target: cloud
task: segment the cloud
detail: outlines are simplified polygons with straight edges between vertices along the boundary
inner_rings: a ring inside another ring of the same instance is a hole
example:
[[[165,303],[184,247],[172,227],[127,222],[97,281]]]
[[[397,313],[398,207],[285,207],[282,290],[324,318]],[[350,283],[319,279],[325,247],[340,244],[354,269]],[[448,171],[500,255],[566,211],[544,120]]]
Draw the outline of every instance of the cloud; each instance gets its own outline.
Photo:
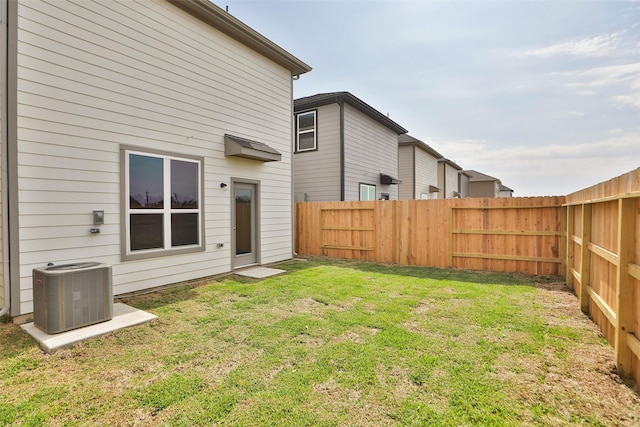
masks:
[[[634,39],[632,30],[634,26],[630,29],[626,29],[609,34],[599,35],[587,38],[576,39],[562,42],[541,48],[525,50],[519,53],[515,56],[526,57],[548,58],[561,55],[567,55],[584,58],[597,58],[633,54],[637,54],[640,47],[640,41]]]
[[[495,147],[487,140],[440,140],[434,137],[432,145],[438,149],[443,146],[447,157],[453,160],[465,169],[474,169],[498,178],[506,185],[514,189],[517,196],[536,195],[560,195],[567,194],[606,180],[635,169],[640,166],[640,131],[625,132],[621,129],[613,129],[600,140],[588,142],[577,142],[565,144],[541,144],[534,146],[519,145]]]
[[[565,86],[571,88],[576,88],[577,94],[582,96],[595,95],[602,91],[604,91],[612,102],[620,106],[626,106],[634,108],[640,108],[640,62],[634,62],[620,65],[612,65],[597,67],[581,71],[559,72],[549,74],[550,77],[558,78],[565,81]]]

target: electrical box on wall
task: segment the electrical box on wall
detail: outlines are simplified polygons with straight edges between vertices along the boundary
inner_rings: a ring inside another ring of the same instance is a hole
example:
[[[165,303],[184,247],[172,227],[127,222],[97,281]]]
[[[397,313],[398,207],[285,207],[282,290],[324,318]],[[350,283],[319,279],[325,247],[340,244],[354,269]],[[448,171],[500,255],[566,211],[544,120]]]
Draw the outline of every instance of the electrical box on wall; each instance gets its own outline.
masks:
[[[104,211],[102,210],[94,210],[93,213],[93,224],[96,225],[100,225],[104,224]]]

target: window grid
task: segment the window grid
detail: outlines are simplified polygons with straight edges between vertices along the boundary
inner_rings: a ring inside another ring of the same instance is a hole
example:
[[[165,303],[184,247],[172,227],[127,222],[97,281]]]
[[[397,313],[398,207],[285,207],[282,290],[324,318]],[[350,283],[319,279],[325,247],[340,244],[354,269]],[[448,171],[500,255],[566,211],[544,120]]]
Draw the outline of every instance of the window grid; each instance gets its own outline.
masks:
[[[201,248],[203,244],[201,240],[202,219],[201,174],[202,161],[175,156],[155,154],[126,150],[125,155],[125,179],[126,197],[125,210],[126,232],[126,255],[144,253],[165,252],[178,249],[182,249],[186,247]],[[162,207],[153,208],[141,207],[131,207],[131,174],[131,155],[162,160]],[[173,207],[173,201],[176,196],[172,195],[172,161],[191,163],[196,165],[196,196],[197,206],[193,208],[179,208]],[[162,215],[162,247],[132,249],[132,228],[131,220],[132,216],[142,216],[144,215]],[[178,214],[197,214],[196,244],[176,245],[172,244],[172,238],[176,234],[172,232],[172,225],[178,221],[172,221],[172,216]]]
[[[317,134],[316,130],[317,126],[316,115],[316,111],[312,111],[310,112],[301,113],[296,116],[297,131],[296,138],[296,152],[317,150]],[[310,124],[302,123],[307,120]]]

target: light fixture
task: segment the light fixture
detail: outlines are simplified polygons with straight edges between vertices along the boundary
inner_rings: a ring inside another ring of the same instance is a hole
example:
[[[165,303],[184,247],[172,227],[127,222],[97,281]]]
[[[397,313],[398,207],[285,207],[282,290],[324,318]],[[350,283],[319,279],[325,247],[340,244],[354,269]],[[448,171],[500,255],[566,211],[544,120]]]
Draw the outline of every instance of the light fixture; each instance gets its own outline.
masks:
[[[224,183],[220,183],[220,188],[224,188],[227,187],[227,184],[223,182]]]

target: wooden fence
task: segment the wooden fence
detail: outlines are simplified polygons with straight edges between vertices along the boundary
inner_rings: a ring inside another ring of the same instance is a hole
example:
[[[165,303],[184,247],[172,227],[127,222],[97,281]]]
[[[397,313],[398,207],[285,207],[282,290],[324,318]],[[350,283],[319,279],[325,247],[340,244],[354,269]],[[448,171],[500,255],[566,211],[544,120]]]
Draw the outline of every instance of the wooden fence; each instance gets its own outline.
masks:
[[[579,297],[582,310],[590,315],[614,349],[616,367],[624,374],[640,384],[640,341],[638,337],[640,328],[640,168],[625,175],[566,196],[567,233],[566,270],[566,281]]]
[[[354,202],[308,202],[296,204],[296,250],[300,255],[315,256],[327,256],[408,265],[459,268],[492,271],[520,272],[543,275],[564,275],[563,260],[564,241],[562,229],[564,220],[563,209],[564,197],[536,197],[530,198],[419,200]]]

